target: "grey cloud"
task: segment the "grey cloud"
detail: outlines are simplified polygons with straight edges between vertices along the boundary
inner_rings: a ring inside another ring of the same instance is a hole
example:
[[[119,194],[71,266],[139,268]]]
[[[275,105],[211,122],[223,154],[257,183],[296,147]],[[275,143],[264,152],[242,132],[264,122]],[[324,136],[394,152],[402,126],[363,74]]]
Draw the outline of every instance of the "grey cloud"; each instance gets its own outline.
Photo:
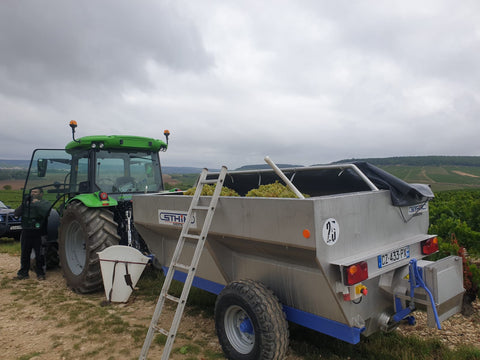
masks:
[[[105,0],[88,2],[71,0],[23,1],[6,0],[0,4],[0,84],[0,94],[42,98],[53,92],[101,90],[119,92],[123,87],[130,86],[141,88],[151,86],[145,66],[149,61],[179,72],[198,72],[209,68],[214,61],[204,48],[202,41],[193,23],[181,14],[171,1],[147,1]]]
[[[216,166],[224,164],[233,168],[249,163],[261,163],[266,154],[277,162],[303,164],[324,163],[346,158],[444,154],[459,155],[478,155],[477,135],[480,130],[477,114],[479,109],[479,5],[473,0],[460,3],[449,0],[382,2],[367,0],[362,2],[313,0],[260,2],[252,0],[237,2],[219,0],[191,1],[125,1],[101,0],[84,2],[68,0],[22,1],[6,0],[0,3],[0,107],[12,128],[2,128],[0,135],[0,158],[9,156],[25,158],[13,141],[18,134],[33,146],[63,146],[70,138],[68,119],[79,121],[78,136],[121,133],[162,138],[163,128],[171,131],[169,152],[161,155],[165,165]],[[57,143],[49,144],[53,132]]]
[[[338,6],[315,7],[319,17],[327,17],[336,23],[339,34],[338,40],[353,51],[372,57],[378,56],[395,62],[402,66],[403,70],[421,78],[430,77],[442,78],[448,81],[478,81],[480,73],[476,65],[480,60],[480,53],[471,50],[480,46],[478,35],[480,28],[480,5],[476,2],[458,3],[451,1],[436,1],[428,3],[409,2],[381,3],[374,1],[348,3],[344,8]]]

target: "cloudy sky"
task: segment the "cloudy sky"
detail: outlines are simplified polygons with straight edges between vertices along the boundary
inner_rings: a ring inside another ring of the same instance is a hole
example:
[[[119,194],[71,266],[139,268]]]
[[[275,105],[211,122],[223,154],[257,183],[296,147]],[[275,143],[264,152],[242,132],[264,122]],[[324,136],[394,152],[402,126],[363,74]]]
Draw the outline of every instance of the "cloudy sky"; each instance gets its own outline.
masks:
[[[163,129],[171,131],[169,150],[162,155],[163,164],[170,166],[238,167],[245,164],[262,163],[266,154],[276,162],[308,165],[352,158],[427,155],[480,155],[480,2],[476,0],[387,1],[255,0],[236,1],[222,0],[183,1],[141,0],[136,1],[116,0],[79,1],[75,0],[1,0],[0,8],[0,159],[29,159],[33,148],[62,148],[71,138],[69,120],[78,121],[77,136],[125,134],[163,138]]]

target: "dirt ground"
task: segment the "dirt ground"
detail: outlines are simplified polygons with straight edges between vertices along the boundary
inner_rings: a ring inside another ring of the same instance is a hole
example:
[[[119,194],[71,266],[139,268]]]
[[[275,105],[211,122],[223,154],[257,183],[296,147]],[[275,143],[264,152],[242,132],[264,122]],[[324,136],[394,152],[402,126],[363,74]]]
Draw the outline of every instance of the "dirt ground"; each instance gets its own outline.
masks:
[[[177,180],[172,178],[172,176],[168,174],[162,174],[162,178],[164,182],[165,183],[172,184],[170,185],[175,185],[180,183],[181,182]]]
[[[459,175],[471,177],[478,178],[479,176],[468,173],[463,172],[459,171],[452,170],[454,171],[451,171]]]
[[[22,189],[25,183],[25,180],[0,180],[0,189],[2,189],[3,190],[5,185],[10,185],[12,190],[17,190]]]
[[[104,306],[105,294],[101,293],[86,295],[75,294],[66,287],[60,270],[49,271],[45,281],[37,281],[33,272],[28,280],[13,280],[19,265],[19,257],[0,253],[0,358],[9,360],[86,359],[138,359],[147,329],[154,311],[155,301],[143,301],[132,296],[127,304],[112,304]],[[192,313],[187,310],[182,320],[172,354],[172,359],[223,359],[221,349],[215,334],[213,318]],[[424,314],[416,312],[417,323],[415,327],[403,326],[398,330],[405,334],[414,334],[424,337],[438,337],[449,347],[454,348],[461,344],[471,344],[480,348],[480,305],[478,301],[473,304],[472,315],[465,317],[459,314],[442,323],[444,329],[440,331],[426,327]],[[163,346],[154,341],[149,354],[150,359],[159,359]],[[286,360],[298,360],[303,359],[289,352]],[[168,308],[166,316],[173,317],[173,308]]]
[[[441,323],[442,331],[435,328],[430,328],[426,326],[426,313],[417,311],[414,315],[418,323],[414,326],[399,326],[398,331],[405,335],[414,335],[423,338],[439,338],[439,340],[451,349],[455,349],[461,345],[471,345],[480,349],[480,301],[477,299],[468,310],[468,316],[457,314],[446,320]]]
[[[132,295],[127,304],[112,304],[105,306],[105,293],[81,295],[72,292],[67,287],[59,269],[48,272],[46,281],[38,281],[31,271],[29,280],[13,280],[19,265],[19,257],[0,253],[0,359],[40,360],[55,359],[138,359],[149,324],[154,311],[155,301],[149,302],[140,301]],[[174,345],[173,359],[203,358],[206,353],[209,358],[223,358],[215,333],[213,319],[185,314]],[[149,359],[160,358],[162,346],[154,342],[149,353]],[[173,309],[168,309],[167,316],[173,316]]]

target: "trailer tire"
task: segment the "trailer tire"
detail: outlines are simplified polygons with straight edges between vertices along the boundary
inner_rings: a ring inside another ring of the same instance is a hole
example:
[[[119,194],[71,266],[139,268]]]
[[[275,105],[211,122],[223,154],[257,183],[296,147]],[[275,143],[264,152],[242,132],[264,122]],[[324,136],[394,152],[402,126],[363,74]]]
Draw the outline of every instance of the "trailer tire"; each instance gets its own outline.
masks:
[[[104,208],[91,208],[87,207],[80,202],[71,202],[65,210],[60,224],[59,233],[59,253],[62,270],[68,286],[77,293],[88,293],[100,290],[103,285],[100,263],[97,253],[110,246],[118,244],[120,238],[117,233],[117,224],[113,219],[113,213]]]
[[[252,360],[256,359],[267,360],[278,360],[284,358],[288,347],[288,339],[289,335],[288,326],[282,307],[274,293],[263,284],[252,280],[233,281],[224,288],[218,297],[215,306],[215,323],[218,339],[227,358],[235,360]]]

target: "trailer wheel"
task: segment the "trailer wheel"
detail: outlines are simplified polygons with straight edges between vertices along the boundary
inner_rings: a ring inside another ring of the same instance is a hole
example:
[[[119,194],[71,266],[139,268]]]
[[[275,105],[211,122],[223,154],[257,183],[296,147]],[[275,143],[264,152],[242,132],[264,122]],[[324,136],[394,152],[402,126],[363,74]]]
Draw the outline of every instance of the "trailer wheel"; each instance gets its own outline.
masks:
[[[237,360],[251,360],[255,359],[270,360],[283,359],[288,348],[288,325],[281,305],[271,290],[261,283],[251,280],[234,281],[224,288],[218,297],[215,306],[215,322],[218,339],[227,358]]]
[[[113,219],[113,213],[106,209],[102,208],[89,208],[79,202],[72,202],[65,210],[60,224],[59,233],[59,253],[62,270],[68,286],[72,288],[75,292],[84,293],[94,292],[101,289],[103,285],[99,259],[97,253],[110,246],[118,244],[119,238],[117,231],[117,224]]]

